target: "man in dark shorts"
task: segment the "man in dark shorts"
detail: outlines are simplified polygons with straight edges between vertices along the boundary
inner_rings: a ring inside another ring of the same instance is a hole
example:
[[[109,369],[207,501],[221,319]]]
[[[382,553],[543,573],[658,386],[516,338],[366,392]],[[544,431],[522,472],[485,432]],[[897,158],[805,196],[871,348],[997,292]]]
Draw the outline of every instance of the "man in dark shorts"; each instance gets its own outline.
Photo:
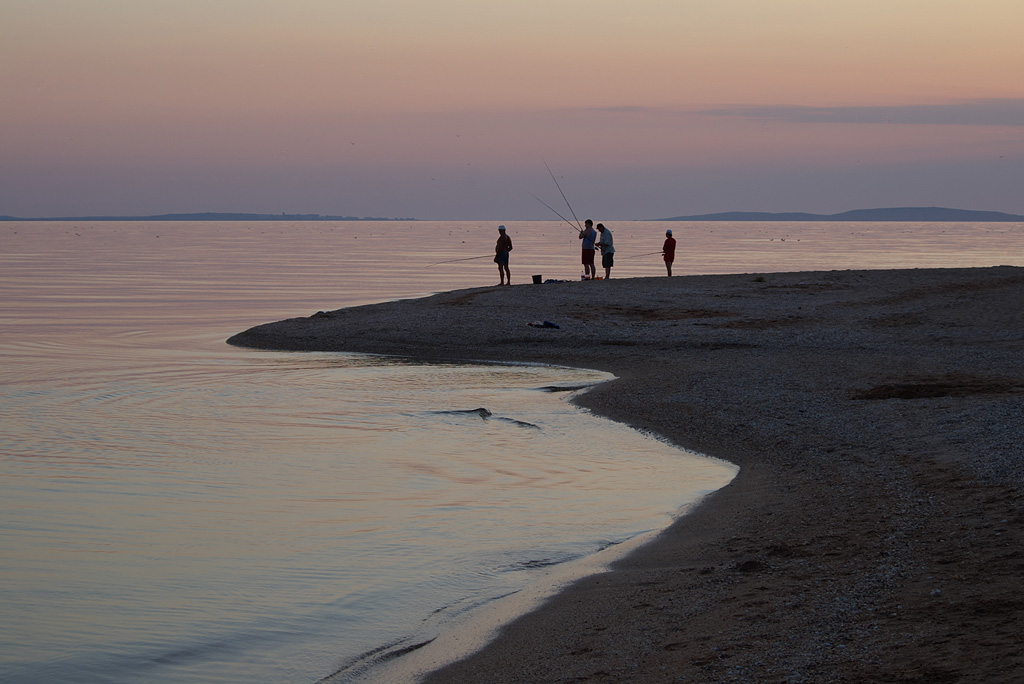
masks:
[[[503,224],[498,227],[499,237],[496,244],[494,261],[498,266],[500,281],[500,285],[511,284],[511,278],[509,268],[509,253],[513,248],[511,239],[506,233],[506,228]]]
[[[610,279],[610,271],[614,264],[614,254],[615,250],[611,231],[602,224],[597,224],[597,230],[600,234],[600,238],[596,246],[601,250],[602,256],[602,265],[605,269],[605,280]]]
[[[597,235],[593,227],[593,222],[590,218],[585,220],[585,229],[579,233],[579,237],[582,241],[581,245],[582,249],[582,261],[585,279],[592,279],[596,277],[595,258],[595,240]]]

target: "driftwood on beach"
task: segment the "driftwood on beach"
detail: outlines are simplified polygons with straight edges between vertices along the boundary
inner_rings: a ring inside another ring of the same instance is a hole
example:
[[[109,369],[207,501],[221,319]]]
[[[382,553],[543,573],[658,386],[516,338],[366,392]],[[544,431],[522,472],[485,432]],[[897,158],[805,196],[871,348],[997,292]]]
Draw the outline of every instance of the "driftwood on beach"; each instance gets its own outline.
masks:
[[[481,652],[432,673],[428,682],[1018,682],[1024,680],[1024,603],[1018,588],[1024,572],[1024,518],[1021,514],[1024,455],[1024,268],[853,271],[631,279],[472,289],[330,312],[259,326],[231,338],[232,344],[267,349],[349,351],[402,355],[427,360],[541,362],[600,369],[618,377],[577,398],[580,405],[667,438],[681,446],[739,464],[739,476],[651,542],[603,573],[585,578],[509,626]],[[559,328],[528,327],[533,320],[553,320]]]

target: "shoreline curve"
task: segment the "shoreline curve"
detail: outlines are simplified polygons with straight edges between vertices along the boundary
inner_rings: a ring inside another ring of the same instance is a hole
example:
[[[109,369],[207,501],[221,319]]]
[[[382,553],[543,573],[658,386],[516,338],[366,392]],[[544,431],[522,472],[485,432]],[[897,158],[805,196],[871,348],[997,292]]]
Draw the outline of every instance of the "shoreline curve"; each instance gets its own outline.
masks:
[[[430,361],[524,361],[593,368],[619,377],[575,398],[579,405],[697,452],[740,465],[739,475],[648,543],[602,572],[583,578],[505,627],[481,651],[429,674],[425,682],[708,682],[747,681],[886,682],[893,681],[1014,682],[1024,675],[1024,639],[1018,635],[1024,607],[1016,589],[1024,567],[1024,520],[1020,513],[1024,459],[1024,267],[846,271],[648,278],[476,288],[329,312],[262,325],[231,337],[229,343],[252,348],[392,354]],[[533,320],[552,320],[560,328],[529,328]]]

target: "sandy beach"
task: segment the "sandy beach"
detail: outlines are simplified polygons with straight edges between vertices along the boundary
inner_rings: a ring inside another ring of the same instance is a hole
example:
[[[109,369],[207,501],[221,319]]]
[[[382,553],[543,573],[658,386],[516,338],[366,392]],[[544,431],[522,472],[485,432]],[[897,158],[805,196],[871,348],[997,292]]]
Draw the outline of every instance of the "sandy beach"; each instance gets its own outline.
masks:
[[[597,413],[669,439],[684,448],[737,463],[740,475],[651,542],[604,572],[579,581],[534,611],[512,622],[482,651],[430,674],[427,682],[1018,682],[1024,680],[1024,597],[1024,518],[1021,514],[1024,450],[1024,267],[978,269],[811,272],[651,278],[485,287],[329,312],[262,325],[230,338],[233,345],[280,350],[349,351],[399,355],[433,361],[504,361],[549,363],[609,371],[618,377],[580,396],[577,402]],[[535,321],[554,323],[558,328],[528,326]]]

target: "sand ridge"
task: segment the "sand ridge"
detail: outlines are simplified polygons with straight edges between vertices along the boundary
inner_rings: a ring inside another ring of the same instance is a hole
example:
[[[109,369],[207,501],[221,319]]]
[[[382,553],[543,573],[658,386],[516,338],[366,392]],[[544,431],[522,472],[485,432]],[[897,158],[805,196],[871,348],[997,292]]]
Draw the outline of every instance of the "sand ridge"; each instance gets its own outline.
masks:
[[[578,397],[580,405],[672,440],[681,446],[740,464],[739,476],[651,542],[604,573],[586,578],[506,627],[483,651],[431,674],[427,682],[1014,682],[1024,679],[1023,601],[1018,586],[1024,571],[1024,520],[1020,512],[1024,453],[1024,268],[998,268],[748,274],[634,279],[478,288],[336,311],[259,326],[230,339],[233,344],[266,349],[325,350],[396,354],[432,361],[530,361],[594,368],[619,376]],[[528,327],[535,319],[555,322],[559,329]]]

